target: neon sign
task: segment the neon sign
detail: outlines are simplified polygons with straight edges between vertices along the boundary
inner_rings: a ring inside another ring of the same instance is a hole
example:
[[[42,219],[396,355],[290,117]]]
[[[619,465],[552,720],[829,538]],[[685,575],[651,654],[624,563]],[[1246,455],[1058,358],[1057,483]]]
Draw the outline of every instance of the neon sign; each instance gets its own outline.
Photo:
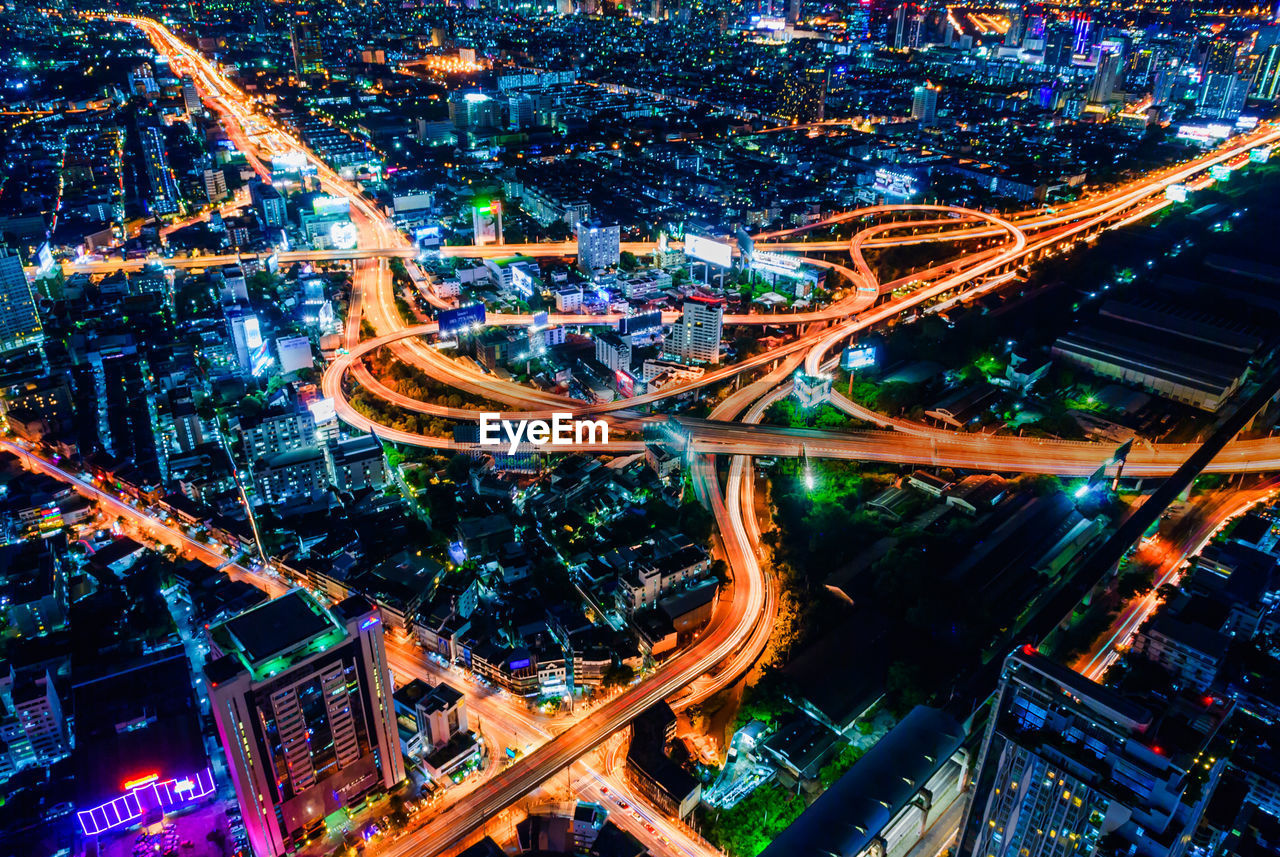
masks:
[[[362,621],[359,627],[361,631],[371,628],[380,622],[380,618],[377,616],[373,616]]]
[[[212,771],[207,767],[193,776],[161,781],[157,772],[124,781],[125,794],[91,809],[76,812],[79,823],[85,835],[93,835],[136,822],[149,812],[159,809],[163,812],[169,812],[213,794],[215,787]]]

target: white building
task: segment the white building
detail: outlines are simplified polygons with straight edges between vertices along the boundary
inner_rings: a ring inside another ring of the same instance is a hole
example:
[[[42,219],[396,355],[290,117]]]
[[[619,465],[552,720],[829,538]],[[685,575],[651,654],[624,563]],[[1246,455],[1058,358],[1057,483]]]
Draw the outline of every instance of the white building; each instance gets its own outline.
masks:
[[[719,363],[723,324],[724,300],[692,296],[685,299],[682,310],[682,318],[673,324],[670,335],[666,337],[663,346],[663,356],[689,363]]]
[[[618,266],[620,257],[620,225],[607,225],[595,222],[577,224],[578,266],[585,273],[589,274]]]
[[[577,313],[582,311],[583,301],[583,293],[581,287],[573,286],[557,291],[555,297],[557,311],[561,313]]]

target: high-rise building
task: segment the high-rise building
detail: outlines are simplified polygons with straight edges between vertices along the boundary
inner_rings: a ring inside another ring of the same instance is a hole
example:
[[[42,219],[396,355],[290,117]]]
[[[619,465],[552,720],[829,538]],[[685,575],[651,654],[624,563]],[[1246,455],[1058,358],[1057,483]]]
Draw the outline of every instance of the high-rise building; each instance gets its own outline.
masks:
[[[1209,73],[1205,78],[1202,85],[1197,110],[1198,115],[1210,118],[1234,121],[1238,119],[1244,107],[1248,91],[1248,84],[1234,73]]]
[[[1055,663],[1028,647],[1007,658],[981,749],[975,782],[958,852],[961,857],[1065,857],[1069,855],[1140,854],[1146,857],[1176,857],[1188,853],[1190,840],[1226,763],[1225,754],[1214,758],[1205,752],[1223,719],[1222,707],[1211,701],[1161,697],[1150,707]]]
[[[1007,47],[1021,47],[1026,27],[1026,12],[1021,2],[1017,2],[1009,11],[1010,26],[1004,37],[1003,44]]]
[[[577,224],[578,267],[585,273],[589,274],[617,266],[620,259],[620,226],[616,224],[606,225],[599,222]]]
[[[686,298],[682,308],[682,317],[672,325],[671,333],[665,339],[663,345],[664,356],[690,363],[696,362],[719,363],[723,323],[724,300],[691,296]]]
[[[324,55],[322,43],[318,29],[312,25],[306,24],[294,24],[291,35],[291,43],[296,73],[300,75],[323,73],[324,69],[323,62]]]
[[[1099,55],[1094,77],[1089,90],[1089,99],[1091,103],[1105,105],[1111,101],[1121,65],[1121,59],[1118,53],[1103,51]]]
[[[1239,44],[1233,40],[1223,37],[1214,39],[1209,45],[1202,69],[1202,75],[1217,74],[1233,74],[1236,70],[1236,59],[1239,48]]]
[[[519,92],[509,95],[509,124],[512,129],[524,129],[534,126],[534,98],[528,93]]]
[[[362,806],[370,796],[383,791],[405,778],[379,612],[366,601],[354,596],[327,610],[303,590],[294,590],[213,627],[208,634],[216,657],[205,666],[213,711],[251,847],[258,857],[277,857],[325,830],[325,817]]]
[[[43,330],[34,295],[17,251],[0,245],[0,353],[38,345],[43,342]]]
[[[150,203],[152,211],[157,214],[171,214],[180,211],[180,193],[172,171],[169,166],[164,136],[160,127],[150,124],[139,125],[139,137],[151,193]]]
[[[825,101],[829,77],[829,68],[815,66],[794,69],[785,76],[780,94],[778,114],[786,119],[799,124],[822,121],[825,111]]]
[[[1254,76],[1252,93],[1256,98],[1272,101],[1280,100],[1280,44],[1271,44],[1262,55]]]
[[[0,736],[3,749],[0,753],[0,772],[9,774],[27,767],[48,766],[67,756],[71,749],[68,727],[52,677],[47,673],[20,675],[10,667],[0,678]]]
[[[803,15],[802,4],[802,0],[787,0],[787,7],[786,20],[787,24],[794,27],[802,20]]]
[[[382,443],[371,434],[343,440],[331,439],[325,447],[329,482],[341,491],[360,491],[384,487],[388,480],[388,472]]]
[[[283,227],[287,219],[287,209],[286,202],[282,194],[272,185],[262,181],[256,180],[250,183],[250,192],[251,200],[258,209],[264,225],[269,228]]]
[[[188,77],[182,77],[182,94],[185,108],[189,115],[193,116],[202,113],[204,109],[197,89],[192,78]]]
[[[202,176],[206,197],[210,203],[220,203],[227,195],[227,190],[225,174],[221,169],[207,169],[203,170]]]
[[[941,89],[927,82],[914,88],[911,112],[911,118],[919,123],[921,128],[929,127],[936,124],[936,116],[938,96]]]
[[[1043,64],[1049,68],[1065,68],[1071,66],[1075,52],[1075,31],[1071,24],[1064,22],[1056,22],[1046,27],[1044,39],[1044,45]]]

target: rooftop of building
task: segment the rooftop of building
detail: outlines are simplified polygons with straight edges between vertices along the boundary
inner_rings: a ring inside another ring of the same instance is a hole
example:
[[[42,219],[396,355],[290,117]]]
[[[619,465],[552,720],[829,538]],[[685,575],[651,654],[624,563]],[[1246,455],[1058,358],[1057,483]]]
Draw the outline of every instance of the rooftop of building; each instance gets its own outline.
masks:
[[[248,670],[255,679],[276,673],[302,658],[331,646],[345,638],[346,631],[339,621],[302,589],[294,589],[275,599],[253,608],[213,627],[209,633],[225,656],[209,663],[205,672],[214,684],[233,676],[242,669]]]
[[[885,826],[916,794],[961,745],[965,737],[965,730],[955,719],[939,710],[918,705],[878,742],[847,772],[775,839],[762,853],[768,857],[804,857],[808,855],[859,854],[877,837]]]

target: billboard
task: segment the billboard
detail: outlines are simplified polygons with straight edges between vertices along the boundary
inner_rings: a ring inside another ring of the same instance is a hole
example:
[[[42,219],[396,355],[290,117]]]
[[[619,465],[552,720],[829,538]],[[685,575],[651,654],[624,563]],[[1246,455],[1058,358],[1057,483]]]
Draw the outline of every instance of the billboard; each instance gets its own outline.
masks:
[[[743,228],[739,227],[736,233],[736,237],[741,255],[749,260],[754,256],[754,239]]]
[[[500,200],[478,203],[473,206],[473,229],[475,246],[482,246],[493,243],[502,243],[502,204]]]
[[[720,242],[699,235],[685,234],[684,252],[687,256],[724,268],[732,267],[732,249],[729,244]]]
[[[37,267],[36,276],[38,278],[45,277],[54,271],[54,260],[48,242],[44,242],[39,247],[36,254]]]
[[[874,190],[885,195],[907,197],[914,195],[917,191],[917,176],[911,173],[881,167],[876,169],[874,176]]]
[[[847,371],[854,371],[874,367],[878,361],[878,348],[874,345],[864,345],[845,348],[842,354],[841,367]]]
[[[1173,184],[1165,188],[1165,199],[1175,202],[1186,202],[1188,198],[1188,190],[1185,184]]]
[[[752,261],[753,269],[785,277],[797,277],[802,262],[800,258],[786,255],[775,252],[761,251],[754,254]]]
[[[1210,167],[1210,174],[1215,181],[1225,181],[1230,179],[1232,171],[1226,164],[1215,164]]]
[[[517,292],[526,298],[533,295],[535,284],[535,278],[525,266],[517,264],[512,266],[512,283]]]
[[[627,372],[622,370],[615,370],[615,374],[616,388],[620,395],[626,398],[632,398],[635,394],[635,378]]]
[[[662,312],[655,311],[632,316],[620,318],[618,324],[618,332],[622,335],[636,334],[662,328]]]
[[[533,314],[532,326],[534,330],[543,329],[549,326],[549,315],[546,311]]]
[[[325,196],[318,196],[313,199],[312,206],[313,214],[319,217],[342,216],[350,216],[350,200],[341,197]]]
[[[418,227],[414,230],[415,241],[421,246],[429,247],[434,246],[440,246],[442,235],[441,227],[437,224]]]
[[[450,336],[465,332],[483,326],[486,319],[485,305],[476,303],[454,309],[440,311],[437,317],[440,336]]]
[[[1273,148],[1273,144],[1267,144],[1250,150],[1250,161],[1256,163],[1265,163],[1269,161]]]

